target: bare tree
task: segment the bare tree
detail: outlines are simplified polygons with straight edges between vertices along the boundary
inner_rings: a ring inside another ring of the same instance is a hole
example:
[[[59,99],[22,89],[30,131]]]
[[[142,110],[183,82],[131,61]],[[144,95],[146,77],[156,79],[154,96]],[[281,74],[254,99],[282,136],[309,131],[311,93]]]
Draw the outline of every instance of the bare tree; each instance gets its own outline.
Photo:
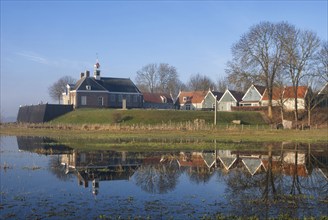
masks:
[[[272,119],[272,90],[274,85],[274,81],[277,74],[281,69],[282,48],[277,36],[277,32],[282,24],[280,23],[276,24],[268,22],[263,22],[251,27],[249,31],[241,37],[241,38],[232,48],[233,61],[229,62],[227,72],[230,76],[231,79],[240,73],[240,77],[236,77],[237,79],[241,77],[255,81],[260,81],[266,86],[268,95],[268,116]]]
[[[166,63],[162,63],[160,64],[159,65],[158,72],[159,80],[158,89],[157,87],[158,92],[166,93],[170,93],[173,95],[177,95],[179,91],[180,87],[182,83],[180,82],[176,68]]]
[[[140,69],[142,70],[137,71],[137,74],[136,81],[139,87],[144,87],[142,88],[148,89],[148,91],[152,93],[154,92],[159,80],[159,78],[157,72],[157,68],[158,70],[157,64],[149,64],[145,66]]]
[[[317,55],[316,60],[317,58],[317,65],[318,63],[316,74],[320,77],[327,83],[328,81],[328,41],[324,41],[326,42],[323,42],[320,50],[318,54]]]
[[[59,105],[60,103],[61,97],[63,92],[65,91],[67,84],[72,84],[76,82],[76,79],[73,78],[69,76],[63,76],[57,81],[52,84],[48,89],[49,94],[52,99],[54,100],[58,100]]]
[[[253,77],[255,76],[245,71],[243,67],[237,62],[239,61],[231,61],[227,63],[227,68],[225,71],[227,75],[227,79],[229,84],[229,88],[235,90],[246,92],[249,87],[256,81],[258,81]]]
[[[224,93],[227,88],[228,90],[228,86],[229,84],[226,78],[220,77],[222,78],[218,78],[217,81],[217,85],[216,87],[218,92],[220,92]],[[231,87],[230,89],[232,89]]]
[[[320,46],[320,41],[316,34],[310,31],[303,31],[298,29],[294,26],[286,23],[283,23],[280,30],[283,30],[279,34],[279,38],[284,51],[283,56],[283,62],[284,70],[287,76],[293,87],[295,108],[295,122],[297,127],[298,115],[298,100],[297,93],[299,85],[303,77],[307,75],[312,74],[315,66],[315,58]]]
[[[199,73],[195,75],[193,75],[191,76],[187,84],[187,88],[188,86],[189,90],[196,91],[206,91],[210,89],[215,89],[215,85],[213,81],[208,77],[206,75],[202,75]]]
[[[154,92],[169,93],[177,94],[181,83],[178,77],[178,74],[176,68],[166,63],[161,63],[158,65],[154,63],[153,64],[149,64],[141,68],[141,70],[137,71],[136,81],[139,88],[143,91],[154,93]]]
[[[306,76],[307,87],[308,85],[308,90],[307,94],[305,98],[305,107],[307,112],[308,120],[308,124],[310,127],[311,123],[311,119],[312,111],[317,107],[325,100],[327,99],[328,94],[324,93],[320,94],[322,78],[316,75],[311,75],[307,77]]]

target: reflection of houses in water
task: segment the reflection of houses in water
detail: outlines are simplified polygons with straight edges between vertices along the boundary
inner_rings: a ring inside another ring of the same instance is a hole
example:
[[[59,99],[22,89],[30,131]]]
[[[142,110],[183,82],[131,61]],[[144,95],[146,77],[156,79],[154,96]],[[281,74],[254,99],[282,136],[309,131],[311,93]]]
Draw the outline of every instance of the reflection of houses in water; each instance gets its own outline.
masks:
[[[225,170],[229,170],[233,168],[237,164],[238,156],[236,154],[232,154],[230,150],[219,150],[217,155],[217,159],[219,160],[221,165],[222,165]]]
[[[88,187],[90,181],[92,181],[93,193],[96,194],[98,193],[99,181],[114,180],[129,180],[137,168],[142,162],[142,159],[139,159],[136,153],[121,152],[111,151],[97,151],[85,152],[73,151],[73,153],[64,155],[61,158],[61,164],[66,167],[66,173],[73,172],[77,174],[79,185],[83,185],[84,187]]]
[[[209,169],[214,167],[215,165],[216,167],[216,152],[214,151],[204,151],[202,152],[180,152],[180,153],[177,160],[179,167],[189,167],[193,168],[198,167],[209,168]]]

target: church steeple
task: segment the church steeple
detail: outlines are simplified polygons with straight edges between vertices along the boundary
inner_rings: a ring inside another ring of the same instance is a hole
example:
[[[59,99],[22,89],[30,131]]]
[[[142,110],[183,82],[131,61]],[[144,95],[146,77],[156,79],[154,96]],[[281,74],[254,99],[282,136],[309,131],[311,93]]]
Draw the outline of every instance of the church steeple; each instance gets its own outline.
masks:
[[[94,66],[94,77],[96,80],[100,80],[100,68],[99,70],[100,66],[100,65],[97,57],[96,64]]]

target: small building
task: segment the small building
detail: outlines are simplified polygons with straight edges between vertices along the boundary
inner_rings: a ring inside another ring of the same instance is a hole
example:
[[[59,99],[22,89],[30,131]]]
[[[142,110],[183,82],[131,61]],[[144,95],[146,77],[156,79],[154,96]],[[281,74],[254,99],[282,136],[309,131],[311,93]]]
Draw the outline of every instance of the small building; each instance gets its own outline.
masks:
[[[275,87],[273,88],[272,89],[272,106],[282,106],[282,105],[284,102],[283,96],[285,88],[283,87]],[[269,104],[268,90],[266,88],[263,97],[262,95],[261,104],[263,106],[268,106]]]
[[[175,109],[175,107],[172,96],[171,95],[164,93],[152,93],[144,92],[143,95],[143,108],[158,109]]]
[[[133,82],[128,78],[101,77],[99,68],[100,66],[98,62],[94,65],[94,75],[90,77],[90,72],[81,73],[80,78],[75,84],[67,84],[66,92],[62,94],[63,104],[72,104],[76,108],[88,107],[103,108],[103,107],[110,108],[141,108],[143,104],[143,98],[142,94]]]
[[[319,107],[323,107],[328,108],[328,81],[319,92],[318,95],[317,100],[318,98],[318,105]]]
[[[283,88],[284,87],[274,87],[272,93],[272,106],[283,106],[285,110],[290,111],[295,110],[295,94],[294,87],[291,86]],[[300,110],[304,110],[305,108],[305,99],[308,91],[308,87],[306,86],[298,86],[297,93],[297,99],[298,109]],[[267,90],[265,90],[264,94],[261,100],[261,105],[264,106],[268,106],[268,97]]]
[[[234,106],[239,106],[239,103],[242,101],[242,97],[245,95],[241,92],[235,91],[233,90],[229,90],[227,89],[220,99],[218,101],[218,111],[231,111],[231,107]]]
[[[215,101],[217,104],[217,109],[218,111],[219,101],[224,93],[209,90],[204,98],[203,105],[203,110],[214,110],[215,108]]]
[[[284,108],[289,111],[295,110],[295,87],[286,87],[284,91],[283,97],[284,99]],[[305,108],[305,101],[308,90],[308,87],[306,86],[298,86],[296,94],[297,98],[297,108],[300,110],[304,110]]]
[[[260,102],[265,91],[266,87],[252,84],[250,87],[242,98],[242,101],[240,102],[240,106],[259,106],[261,105]]]
[[[177,97],[175,104],[180,110],[201,110],[203,109],[203,105],[204,99],[207,93],[206,91],[194,91],[188,92],[184,91],[180,91]]]

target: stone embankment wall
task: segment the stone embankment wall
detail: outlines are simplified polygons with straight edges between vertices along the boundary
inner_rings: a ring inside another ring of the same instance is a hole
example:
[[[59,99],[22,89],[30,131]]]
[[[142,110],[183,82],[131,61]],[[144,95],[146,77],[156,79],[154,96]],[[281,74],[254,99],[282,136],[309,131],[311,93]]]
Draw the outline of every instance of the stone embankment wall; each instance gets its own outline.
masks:
[[[20,106],[17,118],[17,122],[22,123],[41,123],[49,121],[55,118],[65,114],[71,111],[73,111],[73,105],[48,104],[40,104],[40,105]]]

